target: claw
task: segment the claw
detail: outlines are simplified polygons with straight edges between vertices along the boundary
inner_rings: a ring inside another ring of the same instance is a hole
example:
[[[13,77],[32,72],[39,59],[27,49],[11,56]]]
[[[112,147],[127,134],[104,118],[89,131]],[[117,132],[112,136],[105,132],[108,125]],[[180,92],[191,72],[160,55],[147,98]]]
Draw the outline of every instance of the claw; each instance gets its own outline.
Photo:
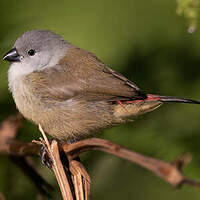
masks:
[[[46,146],[42,146],[40,150],[41,161],[43,165],[47,166],[48,168],[52,170],[52,166],[53,162],[51,158],[50,158],[48,153],[45,147]]]

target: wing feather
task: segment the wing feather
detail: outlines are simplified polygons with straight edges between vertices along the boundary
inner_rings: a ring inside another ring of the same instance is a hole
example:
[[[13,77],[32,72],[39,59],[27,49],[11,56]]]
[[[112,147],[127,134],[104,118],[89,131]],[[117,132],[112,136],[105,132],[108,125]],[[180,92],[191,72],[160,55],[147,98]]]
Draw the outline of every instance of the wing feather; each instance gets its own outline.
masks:
[[[84,50],[72,46],[72,48],[68,51],[66,56],[61,60],[59,64],[53,67],[34,72],[26,76],[26,80],[32,88],[31,88],[35,94],[44,99],[51,100],[64,101],[73,97],[78,96],[83,97],[88,100],[107,100],[112,101],[116,100],[137,99],[143,99],[145,96],[137,86],[122,75],[107,67],[94,55]]]

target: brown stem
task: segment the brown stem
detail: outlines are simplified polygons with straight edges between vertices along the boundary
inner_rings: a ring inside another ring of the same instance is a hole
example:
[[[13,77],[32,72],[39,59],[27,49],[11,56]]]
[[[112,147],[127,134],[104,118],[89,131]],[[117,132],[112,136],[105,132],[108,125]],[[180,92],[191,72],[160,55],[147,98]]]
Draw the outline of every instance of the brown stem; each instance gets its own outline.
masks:
[[[64,167],[61,161],[60,156],[58,144],[56,140],[53,140],[51,144],[49,142],[41,126],[39,124],[39,129],[42,134],[44,139],[42,140],[41,141],[52,161],[52,168],[56,177],[58,183],[62,194],[63,200],[74,200],[71,188],[69,182],[65,173]]]
[[[32,164],[30,159],[24,156],[31,155],[35,154],[37,149],[39,155],[40,146],[32,143],[24,143],[17,140],[16,139],[17,134],[22,126],[23,124],[23,119],[22,115],[18,113],[19,114],[13,115],[12,115],[7,118],[1,123],[0,130],[0,152],[5,155],[9,156],[11,161],[21,169],[33,182],[40,193],[43,197],[47,197],[49,199],[50,195],[50,191],[53,191],[53,189],[40,175],[34,168]]]
[[[109,153],[119,157],[130,161],[136,163],[141,166],[151,171],[157,175],[158,176],[162,178],[173,186],[176,187],[183,184],[187,184],[200,187],[200,183],[195,181],[190,180],[190,181],[182,174],[180,165],[173,164],[169,163],[143,155],[133,151],[131,151],[119,145],[107,140],[96,138],[89,138],[91,139],[86,139],[69,145],[64,143],[62,147],[69,159],[73,159],[73,158],[78,156],[80,153],[91,150],[97,150]],[[187,157],[183,158],[183,164],[185,163],[184,160],[189,158]]]
[[[62,150],[64,150],[69,160],[71,161],[75,158],[81,153],[86,151],[95,150],[103,151],[138,164],[139,165],[149,170],[169,183],[173,186],[179,186],[184,184],[188,184],[194,186],[200,187],[200,183],[193,180],[187,178],[182,174],[181,170],[184,164],[187,164],[188,160],[188,157],[184,157],[180,160],[181,159],[177,160],[174,164],[155,159],[138,153],[127,149],[121,146],[110,141],[105,140],[96,138],[92,138],[90,139],[86,139],[72,144],[62,143],[58,144]],[[8,128],[0,129],[0,138],[1,136],[0,145],[0,153],[3,154],[19,156],[28,156],[39,155],[41,145],[34,143],[24,143],[12,138],[8,139],[4,139],[6,134],[3,133],[6,129],[9,134],[9,126],[7,126],[3,125]]]

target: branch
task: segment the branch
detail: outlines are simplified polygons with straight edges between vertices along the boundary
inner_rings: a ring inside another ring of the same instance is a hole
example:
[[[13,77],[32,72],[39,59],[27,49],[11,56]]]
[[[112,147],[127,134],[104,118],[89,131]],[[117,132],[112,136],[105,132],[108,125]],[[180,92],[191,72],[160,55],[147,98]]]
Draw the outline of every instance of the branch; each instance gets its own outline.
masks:
[[[20,151],[24,152],[22,151],[28,152],[35,148],[32,148],[33,144],[29,144],[21,142],[15,139],[19,130],[23,125],[23,119],[22,115],[19,113],[15,115],[12,115],[7,118],[1,123],[0,130],[0,150],[2,154],[8,155],[11,161],[16,165],[32,180],[39,192],[43,197],[47,197],[48,199],[51,197],[49,191],[53,191],[53,189],[51,185],[46,182],[34,168],[30,159],[26,157],[27,155],[25,152],[24,156],[24,157],[20,156]],[[14,155],[14,150],[18,149],[18,153],[17,151]],[[0,199],[4,199],[2,195],[0,195]],[[23,146],[27,146],[24,150]],[[38,151],[40,147],[37,147]],[[20,148],[17,147],[22,147]]]
[[[74,159],[84,152],[92,150],[96,150],[105,152],[130,161],[139,165],[151,171],[156,175],[160,177],[173,186],[176,187],[180,186],[184,184],[200,187],[200,182],[195,181],[186,177],[182,173],[182,168],[190,161],[190,156],[184,156],[176,160],[175,162],[171,163],[166,162],[149,157],[127,149],[119,145],[107,140],[96,138],[87,139],[71,144],[64,143],[58,142],[60,151],[64,151],[70,163],[74,165]],[[3,142],[1,138],[0,143],[0,154],[20,156],[31,156],[35,155],[38,156],[40,151],[41,145],[34,143],[24,143],[14,139],[4,141]],[[73,171],[73,165],[71,165],[71,170],[72,174],[78,176],[72,181],[77,184],[79,180],[78,177],[80,178],[80,174],[85,177],[84,182],[85,192],[89,192],[89,185],[87,185],[90,181],[86,174],[76,165],[77,169]],[[78,187],[75,192],[79,194],[80,200],[84,194],[79,193]],[[0,138],[1,136],[2,130],[0,130]],[[2,147],[1,143],[5,144]],[[75,171],[79,169],[78,173]]]
[[[158,176],[162,178],[173,186],[179,186],[183,184],[186,184],[195,186],[200,187],[200,182],[193,181],[187,178],[182,174],[181,170],[184,165],[180,168],[177,165],[152,158],[127,149],[119,145],[106,140],[101,139],[97,138],[90,138],[92,139],[87,139],[71,144],[62,144],[62,147],[69,159],[72,160],[76,157],[81,153],[86,151],[95,150],[106,152],[114,155],[121,158],[128,160],[141,166],[153,172]],[[26,143],[20,142],[16,140],[13,140],[6,144],[4,148],[0,145],[0,153],[5,154],[19,156],[28,156],[39,155],[40,150],[41,146],[37,144],[33,143]],[[185,161],[186,158],[183,157],[182,162],[186,164]]]
[[[87,172],[82,163],[76,160],[72,160],[69,164],[69,169],[72,175],[76,198],[78,200],[88,200],[90,195],[90,183],[91,185],[90,177]]]
[[[52,161],[52,168],[56,177],[57,180],[62,194],[63,200],[72,200],[74,199],[72,194],[70,185],[65,173],[64,168],[60,159],[59,151],[57,141],[55,140],[53,140],[51,144],[49,142],[41,126],[39,124],[39,129],[43,136],[44,140],[41,140],[42,143],[48,153],[49,156],[50,154],[50,158]]]
[[[187,178],[183,175],[181,171],[183,166],[188,163],[188,160],[190,160],[190,156],[184,156],[175,161],[174,164],[155,159],[127,149],[119,145],[107,140],[96,138],[89,138],[91,139],[86,139],[69,145],[64,143],[62,147],[69,159],[73,159],[73,158],[78,156],[80,153],[91,150],[96,150],[105,152],[130,161],[139,165],[151,171],[155,174],[163,179],[170,184],[175,187],[177,187],[183,184],[186,184],[195,186],[200,187],[200,182],[197,182]]]
[[[21,114],[19,113],[15,115],[11,115],[2,122],[0,128],[0,153],[2,154],[16,156],[27,156],[40,155],[40,146],[33,143],[27,143],[16,140],[16,137],[19,130],[22,127],[23,123],[23,118]]]

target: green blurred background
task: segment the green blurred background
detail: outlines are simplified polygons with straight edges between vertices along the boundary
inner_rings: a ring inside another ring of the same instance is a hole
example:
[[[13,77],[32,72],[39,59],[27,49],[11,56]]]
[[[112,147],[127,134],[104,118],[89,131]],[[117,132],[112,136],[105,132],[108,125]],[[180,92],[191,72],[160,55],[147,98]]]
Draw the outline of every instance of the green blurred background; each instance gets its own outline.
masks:
[[[1,57],[11,48],[16,38],[26,31],[33,29],[49,29],[63,36],[72,43],[94,53],[109,66],[125,75],[145,91],[165,95],[173,95],[191,98],[200,99],[200,27],[192,35],[187,32],[187,21],[176,14],[176,2],[168,0],[114,0],[103,0],[99,1],[89,0],[63,0],[57,1],[37,0],[33,1],[21,0],[0,0],[0,22],[1,26],[0,33],[0,53]],[[200,109],[199,105],[167,104],[155,111],[140,117],[134,122],[116,127],[105,131],[102,137],[147,155],[168,161],[172,160],[177,156],[188,152],[193,155],[193,160],[184,170],[185,174],[200,181]],[[99,152],[90,152],[83,155],[82,159],[92,178],[92,192],[91,199],[100,200],[116,199],[153,200],[177,200],[200,199],[200,190],[187,186],[179,190],[175,190],[169,185],[149,172],[127,161]],[[0,161],[0,191],[9,199],[36,199],[36,189],[30,180],[6,157],[1,156]],[[15,112],[15,106],[7,86],[7,77],[8,63],[0,61],[0,109],[0,121],[11,113]],[[37,139],[40,135],[36,127],[29,122],[25,122],[24,128],[20,131],[19,138],[25,141]],[[49,182],[57,187],[53,174],[46,168],[42,166],[37,158],[34,165]],[[57,189],[54,199],[62,199]]]

